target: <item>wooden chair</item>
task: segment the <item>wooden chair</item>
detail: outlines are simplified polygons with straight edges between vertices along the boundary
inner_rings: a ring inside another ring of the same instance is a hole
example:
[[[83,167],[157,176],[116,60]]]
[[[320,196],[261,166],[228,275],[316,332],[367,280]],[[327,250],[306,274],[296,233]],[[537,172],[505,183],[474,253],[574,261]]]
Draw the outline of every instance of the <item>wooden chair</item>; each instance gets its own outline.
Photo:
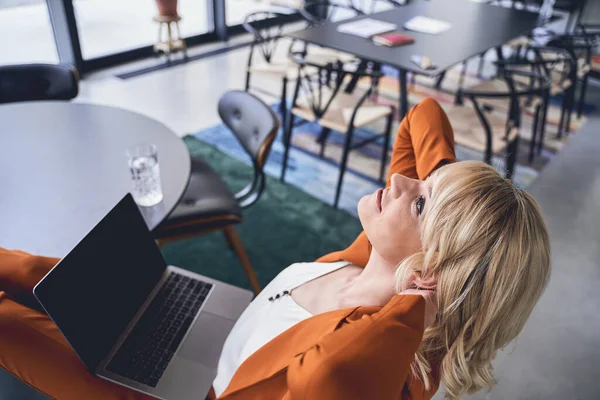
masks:
[[[537,46],[521,44],[522,48],[515,54],[515,58],[500,62],[496,62],[501,70],[508,67],[514,70],[529,71],[535,74],[546,76],[550,81],[549,96],[563,95],[563,101],[557,138],[560,139],[567,120],[567,107],[572,104],[574,71],[574,60],[568,52],[562,49],[551,48],[546,46]],[[534,116],[532,130],[532,137],[530,142],[529,163],[533,162],[535,154],[539,154],[543,146],[548,118],[548,98],[532,95],[530,96],[520,96],[520,108]],[[494,78],[471,87],[467,90],[487,92],[509,92],[510,88],[504,74],[502,74]],[[510,99],[503,97],[496,98],[483,98],[481,101],[488,111],[498,110],[505,111],[510,111]],[[520,88],[532,87],[535,82],[528,76],[512,74],[513,82]]]
[[[280,125],[278,117],[269,106],[253,95],[242,91],[232,91],[225,94],[220,100],[218,106],[219,115],[238,140],[251,159],[254,173],[252,181],[235,195],[230,192],[225,183],[203,160],[196,158],[192,159],[190,181],[179,203],[169,217],[153,232],[160,245],[169,242],[218,230],[222,231],[228,244],[235,252],[240,261],[254,292],[258,294],[261,288],[246,252],[233,226],[242,222],[242,210],[255,203],[264,191],[266,180],[263,169]]]
[[[600,25],[582,24],[577,26],[575,32],[571,34],[564,35],[557,40],[550,43],[557,45],[566,50],[577,60],[577,70],[576,75],[578,83],[580,83],[580,94],[577,109],[577,118],[581,118],[583,111],[589,78],[598,79],[600,72],[600,66],[594,62],[594,52],[600,43]]]
[[[277,54],[283,34],[284,23],[270,24],[264,24],[265,20],[281,19],[285,14],[267,11],[260,11],[248,14],[243,24],[244,29],[253,36],[253,40],[247,62],[246,71],[245,91],[250,92],[251,89],[277,98],[279,95],[279,110],[284,126],[287,113],[287,90],[288,82],[293,80],[297,71],[295,67],[288,57],[290,49],[285,49],[282,56]],[[251,83],[251,77],[258,75],[264,78],[277,80],[281,82],[281,90],[280,94],[275,94],[268,92],[261,88],[252,86]]]
[[[300,15],[306,20],[308,26],[312,27],[321,25],[355,17],[366,13],[358,5],[358,0],[347,0],[347,3],[334,2],[327,0],[313,0],[305,3],[303,9],[299,10]],[[323,65],[340,62],[345,63],[356,61],[356,56],[336,50],[322,47],[315,45],[302,49],[306,53],[304,58],[312,63]]]
[[[280,42],[283,37],[283,29],[285,25],[283,22],[276,24],[264,24],[265,20],[283,18],[285,14],[268,11],[260,11],[249,14],[246,18],[243,26],[253,37],[253,41],[247,61],[245,91],[255,91],[275,97],[279,97],[279,112],[281,116],[283,126],[285,126],[288,113],[287,106],[287,90],[288,84],[296,79],[298,70],[297,66],[289,57],[294,46],[299,44],[301,48],[314,63],[323,65],[340,60],[346,61],[355,57],[316,46],[308,46],[304,43],[291,42],[287,48],[282,50]],[[251,85],[251,76],[260,76],[264,78],[277,80],[281,82],[281,93],[277,94],[270,93],[261,88]],[[320,22],[311,12],[317,10],[314,5],[308,4],[303,8],[298,10],[310,27]],[[335,10],[348,7],[336,6],[330,9],[331,14]],[[354,10],[350,12],[357,14]]]
[[[504,152],[505,158],[505,174],[507,178],[511,179],[514,173],[520,135],[522,102],[523,98],[531,98],[535,96],[548,99],[551,82],[547,76],[526,71],[504,68],[502,73],[506,82],[507,90],[480,91],[470,90],[461,90],[460,96],[469,99],[473,105],[473,109],[463,106],[459,106],[447,111],[448,116],[454,127],[456,143],[480,151],[484,153],[484,162],[491,164],[492,155]],[[506,119],[502,119],[491,109],[485,106],[484,101],[491,99],[507,99],[510,105]],[[514,77],[527,77],[534,83],[524,86],[519,84]],[[535,126],[532,139],[535,143],[538,126]],[[466,128],[461,130],[461,124]],[[475,124],[478,119],[479,124]]]
[[[347,0],[348,5],[355,9],[363,14],[372,14],[376,12],[382,11],[386,9],[390,9],[403,6],[409,4],[409,0],[400,1],[396,0]]]
[[[296,117],[300,118],[300,123],[315,122],[321,126],[322,130],[317,142],[321,145],[320,154],[323,158],[328,137],[332,129],[346,135],[342,152],[339,175],[333,205],[337,208],[339,201],[343,179],[347,166],[349,152],[384,137],[379,180],[383,182],[389,146],[392,122],[394,117],[394,106],[380,105],[371,99],[381,73],[371,72],[365,70],[351,71],[341,62],[324,66],[312,63],[306,60],[300,52],[293,55],[293,60],[298,63],[299,71],[290,111],[290,117],[285,128],[285,148],[281,176],[282,182],[285,178],[292,135]],[[383,133],[354,144],[353,137],[355,129],[363,127],[385,117],[386,127]],[[363,94],[357,92],[349,93],[344,90],[350,79],[346,78],[367,78],[371,79],[371,84]],[[309,68],[316,69],[318,73],[306,73]]]
[[[50,64],[26,64],[20,65],[0,66],[0,104],[28,101],[51,100],[71,100],[77,96],[79,88],[79,74],[74,66],[63,64],[56,65]]]

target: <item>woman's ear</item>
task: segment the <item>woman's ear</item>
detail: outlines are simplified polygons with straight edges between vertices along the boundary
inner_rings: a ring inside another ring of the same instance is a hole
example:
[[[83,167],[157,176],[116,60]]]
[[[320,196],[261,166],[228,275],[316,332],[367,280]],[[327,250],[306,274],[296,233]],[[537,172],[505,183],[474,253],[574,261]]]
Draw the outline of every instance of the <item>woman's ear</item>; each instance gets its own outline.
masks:
[[[437,283],[437,278],[435,275],[431,274],[431,275],[425,277],[421,276],[417,277],[416,275],[414,279],[413,283],[417,288],[431,290],[435,290]]]

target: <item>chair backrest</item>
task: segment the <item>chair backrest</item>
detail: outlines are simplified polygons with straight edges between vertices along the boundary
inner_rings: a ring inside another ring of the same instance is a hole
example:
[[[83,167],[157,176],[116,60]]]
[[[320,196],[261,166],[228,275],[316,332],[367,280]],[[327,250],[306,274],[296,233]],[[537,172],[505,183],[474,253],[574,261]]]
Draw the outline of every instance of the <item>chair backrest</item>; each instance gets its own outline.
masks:
[[[268,158],[271,147],[276,137],[280,124],[279,119],[273,109],[255,96],[247,92],[241,91],[231,91],[224,94],[219,101],[218,106],[219,115],[225,124],[233,133],[251,159],[254,170],[252,182],[234,196],[242,208],[246,208],[256,202],[264,191],[265,183],[264,166]]]
[[[564,49],[545,46],[530,46],[527,51],[533,54],[532,58],[529,62],[532,72],[543,74],[550,77],[553,82],[558,85],[563,86],[567,81],[576,79],[577,61],[570,52]]]
[[[285,24],[282,22],[273,23],[274,19],[285,17],[285,14],[267,11],[257,11],[246,16],[243,26],[253,37],[248,63],[248,67],[251,65],[254,54],[258,53],[267,63],[271,62],[276,51],[279,40],[282,38],[283,30]]]
[[[475,110],[488,136],[491,137],[491,127],[483,111],[486,107],[478,102],[481,99],[509,99],[509,108],[507,118],[507,126],[506,135],[508,136],[512,128],[520,127],[521,123],[521,99],[536,97],[547,100],[550,91],[551,83],[550,77],[544,74],[527,71],[511,69],[506,67],[502,69],[502,76],[507,85],[507,89],[487,92],[462,90],[459,95],[469,98],[473,104]],[[529,82],[525,84],[515,78],[520,77],[528,78]],[[487,153],[491,154],[491,149],[487,149]]]
[[[352,8],[359,11],[364,14],[374,14],[372,13],[388,10],[397,7],[403,6],[409,4],[409,0],[347,0],[348,4]]]
[[[314,0],[312,1],[306,2],[303,8],[298,10],[302,17],[308,22],[309,26],[315,26],[330,22],[334,22],[355,17],[359,15],[364,15],[364,12],[353,4],[354,0],[347,0],[346,4],[339,2],[333,2],[326,0]]]
[[[332,63],[324,65],[307,61],[304,57],[304,53],[292,53],[292,60],[298,64],[299,68],[292,103],[292,108],[297,107],[299,99],[304,101],[316,119],[320,119],[330,108],[338,95],[344,91],[351,78],[355,79],[366,78],[370,81],[370,85],[354,105],[349,124],[352,125],[358,109],[374,91],[381,76],[380,72],[371,70],[374,64],[367,65],[367,69],[361,71],[341,62]]]
[[[27,101],[50,100],[70,100],[77,96],[78,90],[79,75],[74,67],[68,65],[34,64],[22,65],[0,66],[0,104]]]

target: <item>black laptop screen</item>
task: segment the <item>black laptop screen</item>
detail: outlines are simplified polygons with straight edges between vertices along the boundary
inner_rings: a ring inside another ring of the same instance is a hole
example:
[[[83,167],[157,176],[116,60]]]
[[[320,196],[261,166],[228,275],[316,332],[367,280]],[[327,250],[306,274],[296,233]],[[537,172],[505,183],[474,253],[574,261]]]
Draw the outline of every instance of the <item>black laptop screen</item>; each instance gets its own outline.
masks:
[[[108,353],[128,324],[160,279],[167,266],[130,194],[126,195],[97,225],[38,285],[34,291],[37,297],[86,366],[93,372]]]

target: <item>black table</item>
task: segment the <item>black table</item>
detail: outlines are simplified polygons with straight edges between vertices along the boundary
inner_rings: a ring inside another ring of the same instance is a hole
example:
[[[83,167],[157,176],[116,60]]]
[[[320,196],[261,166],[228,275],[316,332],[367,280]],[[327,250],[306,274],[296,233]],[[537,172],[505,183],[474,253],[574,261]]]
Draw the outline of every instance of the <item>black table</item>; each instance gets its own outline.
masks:
[[[399,72],[400,94],[400,119],[408,112],[407,90],[407,71],[430,76],[438,75],[452,66],[529,32],[541,24],[537,14],[525,11],[505,8],[472,2],[467,0],[434,0],[420,2],[378,13],[314,27],[291,33],[286,36],[320,46],[334,49],[355,55],[362,59],[388,65],[397,68]],[[407,34],[415,39],[415,44],[392,48],[375,45],[371,40],[343,33],[337,32],[337,26],[348,22],[365,18],[371,18],[396,24],[399,30],[403,30],[402,25],[414,16],[424,16],[446,21],[453,25],[450,29],[438,35],[433,35],[407,31]],[[421,55],[430,57],[437,69],[425,71],[411,62],[411,55]]]
[[[15,248],[38,254],[63,257],[132,187],[126,154],[126,148],[139,143],[151,143],[157,145],[164,200],[152,208],[141,208],[150,230],[156,227],[176,205],[188,183],[190,170],[190,156],[184,142],[165,126],[145,116],[116,108],[96,105],[59,102],[35,102],[0,106],[0,247]]]

